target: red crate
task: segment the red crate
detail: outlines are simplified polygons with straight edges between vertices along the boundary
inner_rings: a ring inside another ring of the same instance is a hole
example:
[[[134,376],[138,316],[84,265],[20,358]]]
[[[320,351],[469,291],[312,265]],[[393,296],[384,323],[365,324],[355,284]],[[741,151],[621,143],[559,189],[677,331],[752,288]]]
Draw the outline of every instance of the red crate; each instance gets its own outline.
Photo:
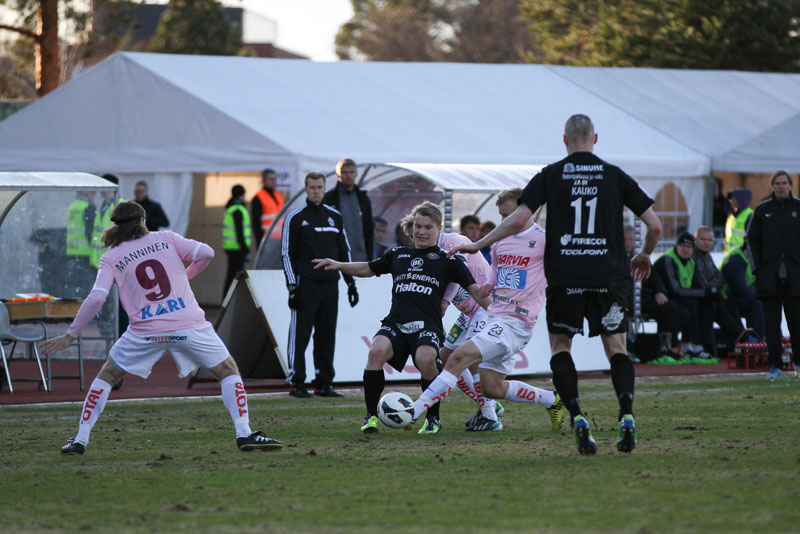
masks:
[[[768,361],[767,347],[765,342],[736,342],[733,352],[728,353],[728,369],[767,370],[770,368]],[[792,351],[789,338],[783,337],[782,370],[793,370],[794,366],[792,362]]]

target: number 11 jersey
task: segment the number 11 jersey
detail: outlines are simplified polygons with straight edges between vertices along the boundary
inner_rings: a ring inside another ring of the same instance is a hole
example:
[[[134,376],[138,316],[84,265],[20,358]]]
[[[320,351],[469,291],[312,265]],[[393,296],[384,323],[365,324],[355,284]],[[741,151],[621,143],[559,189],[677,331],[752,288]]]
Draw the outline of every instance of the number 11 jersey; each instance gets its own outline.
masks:
[[[547,236],[544,263],[545,275],[549,286],[596,288],[611,287],[626,287],[626,277],[630,267],[624,247],[623,207],[627,206],[636,216],[640,216],[653,204],[653,200],[644,192],[636,181],[618,167],[606,162],[590,152],[575,152],[562,160],[547,166],[531,179],[518,201],[534,211],[542,204],[547,204],[546,232]]]
[[[119,289],[119,298],[129,318],[131,332],[140,335],[144,335],[202,326],[206,324],[205,314],[197,303],[189,282],[184,263],[198,260],[200,255],[213,257],[213,252],[207,245],[181,236],[171,231],[148,232],[144,237],[122,243],[104,253],[100,260],[98,275],[93,290],[109,291],[115,282]]]

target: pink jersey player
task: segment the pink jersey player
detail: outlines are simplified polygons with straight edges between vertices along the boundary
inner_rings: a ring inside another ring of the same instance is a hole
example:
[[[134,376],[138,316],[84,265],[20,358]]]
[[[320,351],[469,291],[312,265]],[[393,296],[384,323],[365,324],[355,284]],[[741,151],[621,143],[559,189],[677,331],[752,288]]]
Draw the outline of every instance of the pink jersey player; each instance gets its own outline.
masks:
[[[533,327],[545,301],[546,280],[543,269],[543,264],[545,249],[545,231],[539,226],[534,224],[521,233],[509,236],[494,244],[492,248],[492,271],[494,283],[493,300],[488,310],[489,316],[510,316],[523,320],[527,328]]]
[[[213,250],[207,245],[181,236],[170,231],[150,232],[137,240],[127,241],[109,250],[101,257],[97,279],[88,299],[68,331],[73,338],[89,323],[101,306],[115,281],[118,286],[121,303],[129,317],[131,332],[142,335],[158,333],[206,325],[205,314],[197,303],[189,284],[189,279],[204,269],[214,256]],[[184,266],[184,262],[193,262],[188,269]]]
[[[451,303],[467,317],[471,317],[480,306],[459,284],[450,284],[446,290],[443,298]],[[482,254],[479,252],[465,255],[467,267],[478,285],[483,286],[491,282],[492,276],[492,269]],[[472,243],[470,239],[460,234],[454,233],[440,233],[438,246],[443,250],[448,251],[459,245]]]
[[[237,447],[243,451],[280,449],[282,443],[250,428],[249,409],[244,384],[236,363],[196,302],[188,281],[203,270],[214,256],[213,249],[206,244],[191,240],[169,231],[148,233],[145,223],[145,209],[135,201],[119,202],[112,210],[111,219],[114,225],[105,231],[102,238],[103,244],[108,250],[102,255],[95,284],[66,333],[41,343],[40,348],[44,354],[48,355],[71,346],[102,306],[114,284],[118,285],[120,298],[131,325],[113,345],[105,362],[90,386],[80,415],[77,435],[61,448],[62,454],[77,455],[84,454],[93,427],[104,409],[114,384],[119,384],[127,372],[147,379],[155,364],[167,353],[171,355],[182,377],[203,366],[220,380],[223,404],[233,420]]]

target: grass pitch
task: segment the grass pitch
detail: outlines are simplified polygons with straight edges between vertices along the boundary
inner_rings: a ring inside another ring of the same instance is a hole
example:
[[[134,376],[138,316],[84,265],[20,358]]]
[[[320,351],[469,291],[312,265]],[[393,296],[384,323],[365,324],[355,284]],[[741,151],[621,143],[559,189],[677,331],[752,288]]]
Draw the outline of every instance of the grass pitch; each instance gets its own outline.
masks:
[[[636,411],[640,445],[631,455],[616,452],[616,405],[610,380],[581,380],[582,402],[600,450],[595,457],[580,457],[566,421],[560,434],[551,433],[549,420],[542,406],[507,402],[503,433],[466,434],[462,422],[474,413],[474,404],[455,391],[442,407],[443,432],[428,436],[384,427],[377,436],[362,436],[358,430],[364,413],[362,391],[350,391],[344,399],[295,399],[288,396],[250,396],[252,426],[285,443],[283,451],[242,453],[236,450],[231,422],[219,399],[109,403],[96,426],[85,456],[60,456],[59,448],[76,429],[79,406],[3,407],[0,411],[0,521],[2,532],[294,532],[464,532],[797,532],[800,525],[800,380],[791,377],[770,384],[760,375],[716,377],[646,378],[637,381]],[[419,390],[405,388],[414,397]]]

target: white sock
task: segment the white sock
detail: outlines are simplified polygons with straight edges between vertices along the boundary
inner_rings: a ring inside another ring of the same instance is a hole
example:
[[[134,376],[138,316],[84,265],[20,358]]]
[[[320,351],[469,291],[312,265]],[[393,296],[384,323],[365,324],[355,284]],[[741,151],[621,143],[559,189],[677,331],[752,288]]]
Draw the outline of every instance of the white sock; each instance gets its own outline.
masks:
[[[246,393],[242,379],[239,375],[230,375],[220,382],[224,406],[228,409],[235,426],[236,437],[246,437],[253,433],[249,424],[249,410]]]
[[[85,399],[81,415],[78,433],[74,440],[75,442],[83,444],[84,446],[88,445],[91,431],[98,418],[103,411],[111,390],[111,385],[96,377],[92,383]]]
[[[472,375],[468,370],[464,370],[461,374],[457,383],[458,388],[464,392],[468,397],[476,402],[481,406],[483,405],[484,399],[482,395],[476,390]]]
[[[444,399],[452,390],[457,384],[458,380],[453,374],[444,369],[431,383],[427,389],[422,394],[414,403],[414,418],[417,419],[421,413],[434,404]]]
[[[484,398],[485,400],[484,404],[481,408],[481,412],[482,416],[491,420],[497,421],[498,419],[496,412],[496,402],[494,399]]]
[[[504,399],[517,402],[537,403],[542,404],[547,407],[551,407],[555,401],[555,393],[551,391],[541,389],[520,381],[512,380],[508,380],[508,389]]]

